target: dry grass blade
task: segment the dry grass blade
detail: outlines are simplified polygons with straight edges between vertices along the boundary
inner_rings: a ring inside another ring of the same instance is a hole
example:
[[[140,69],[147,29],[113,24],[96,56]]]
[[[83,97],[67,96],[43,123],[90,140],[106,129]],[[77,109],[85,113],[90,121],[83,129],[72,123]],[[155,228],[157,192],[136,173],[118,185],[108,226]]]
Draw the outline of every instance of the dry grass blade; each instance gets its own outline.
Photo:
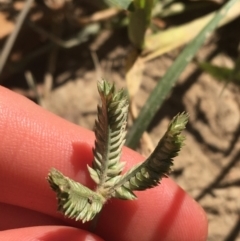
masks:
[[[212,19],[216,12],[214,12],[191,22],[178,27],[174,27],[159,33],[152,35],[147,36],[145,40],[145,48],[143,54],[142,52],[143,57],[143,61],[149,61],[157,57],[177,48],[189,42],[196,37],[200,30]],[[231,8],[219,24],[219,27],[224,25],[228,23],[236,18],[240,15],[240,2],[237,2],[234,8]]]
[[[1,74],[10,52],[12,48],[18,34],[25,19],[33,3],[33,0],[27,0],[24,6],[24,7],[18,17],[16,23],[16,25],[13,32],[11,33],[6,42],[0,55],[0,74]]]

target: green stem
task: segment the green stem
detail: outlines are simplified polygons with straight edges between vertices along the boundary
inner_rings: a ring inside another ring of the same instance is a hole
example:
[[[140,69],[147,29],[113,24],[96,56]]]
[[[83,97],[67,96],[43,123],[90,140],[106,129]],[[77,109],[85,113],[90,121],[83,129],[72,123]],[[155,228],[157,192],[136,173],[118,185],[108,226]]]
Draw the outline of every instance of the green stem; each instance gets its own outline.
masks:
[[[136,48],[141,49],[143,48],[146,29],[148,28],[151,18],[151,14],[153,6],[153,0],[135,0],[135,3],[136,7],[134,11],[129,13],[129,17],[128,34],[129,38]]]

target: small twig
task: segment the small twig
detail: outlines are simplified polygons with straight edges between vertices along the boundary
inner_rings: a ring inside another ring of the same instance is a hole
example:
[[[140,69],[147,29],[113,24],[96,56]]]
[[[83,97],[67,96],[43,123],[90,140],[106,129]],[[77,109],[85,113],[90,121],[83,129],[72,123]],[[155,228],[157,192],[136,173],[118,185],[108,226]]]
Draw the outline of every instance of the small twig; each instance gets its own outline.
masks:
[[[77,36],[65,41],[47,31],[33,23],[29,21],[28,23],[31,28],[38,33],[47,37],[54,43],[61,47],[66,48],[71,48],[81,44],[82,43],[88,40],[89,36],[92,35],[96,34],[98,33],[100,28],[98,24],[92,24],[87,26],[77,34]]]
[[[26,71],[25,73],[25,77],[28,85],[31,90],[33,90],[33,91],[35,95],[36,100],[39,105],[41,105],[41,98],[39,93],[37,89],[36,81],[35,81],[33,76],[31,72],[30,71]]]
[[[52,90],[53,84],[53,76],[55,72],[56,69],[57,55],[58,57],[59,47],[58,45],[54,45],[50,53],[48,62],[47,71],[44,78],[44,85],[43,96],[45,97],[49,95],[51,90]],[[56,36],[60,38],[62,35],[62,31],[63,31],[61,23],[57,21],[53,21],[52,24],[52,31],[55,35]]]
[[[29,11],[34,0],[26,0],[26,2],[17,19],[16,24],[16,25],[13,31],[9,36],[4,46],[0,56],[0,75],[2,71],[8,58],[10,52],[18,34],[24,21]]]
[[[96,72],[96,76],[98,80],[99,79],[102,77],[102,73],[101,68],[98,57],[95,51],[91,51],[91,53],[90,51],[93,62]]]
[[[48,64],[47,71],[44,77],[44,84],[43,97],[48,97],[53,87],[53,76],[55,72],[56,67],[56,63],[58,54],[59,47],[58,46],[54,46],[50,54]]]
[[[122,12],[123,12],[123,10],[115,8],[110,8],[108,9],[102,10],[95,13],[89,16],[80,18],[78,22],[79,22],[80,25],[88,25],[86,24],[102,21],[104,21],[117,15]]]

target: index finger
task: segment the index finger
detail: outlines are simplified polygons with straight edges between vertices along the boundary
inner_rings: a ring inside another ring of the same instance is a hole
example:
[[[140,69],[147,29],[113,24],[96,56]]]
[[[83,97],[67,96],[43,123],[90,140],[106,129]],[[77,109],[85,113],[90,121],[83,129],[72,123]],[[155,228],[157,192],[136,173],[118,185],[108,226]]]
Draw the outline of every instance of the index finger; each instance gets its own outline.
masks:
[[[86,165],[91,165],[92,157],[92,147],[94,143],[94,136],[92,132],[70,123],[50,113],[23,97],[4,88],[0,87],[0,136],[2,137],[0,153],[0,185],[1,191],[0,202],[3,202],[24,207],[62,218],[56,211],[56,200],[55,195],[49,188],[46,178],[50,168],[54,167],[73,179],[93,189],[94,185],[89,176]],[[132,201],[110,200],[103,209],[98,224],[96,232],[106,240],[125,241],[139,240],[143,241],[176,240],[206,240],[207,228],[206,216],[200,206],[170,179],[164,179],[159,187],[142,192],[137,192],[138,200]],[[122,159],[127,161],[126,169],[143,159],[140,155],[124,147]],[[83,227],[81,222],[71,224]]]

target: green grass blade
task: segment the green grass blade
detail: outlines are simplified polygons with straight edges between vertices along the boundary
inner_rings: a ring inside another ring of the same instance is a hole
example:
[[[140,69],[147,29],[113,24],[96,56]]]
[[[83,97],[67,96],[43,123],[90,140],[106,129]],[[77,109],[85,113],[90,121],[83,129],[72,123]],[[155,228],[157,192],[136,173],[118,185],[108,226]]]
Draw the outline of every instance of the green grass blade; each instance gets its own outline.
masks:
[[[181,53],[173,64],[168,70],[164,76],[153,91],[142,109],[138,117],[134,123],[127,136],[126,145],[132,148],[136,147],[142,134],[146,130],[154,116],[161,106],[166,97],[169,93],[176,81],[187,65],[192,59],[198,50],[212,31],[216,28],[221,19],[224,17],[227,12],[238,0],[230,0],[219,10],[213,18],[200,32],[188,46]]]

